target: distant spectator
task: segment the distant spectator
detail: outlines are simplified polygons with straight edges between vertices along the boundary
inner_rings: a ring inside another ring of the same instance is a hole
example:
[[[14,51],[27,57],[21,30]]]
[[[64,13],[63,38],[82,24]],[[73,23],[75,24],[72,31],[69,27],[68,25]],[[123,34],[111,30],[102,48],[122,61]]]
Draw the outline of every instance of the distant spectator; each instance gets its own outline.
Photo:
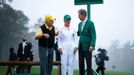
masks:
[[[34,52],[31,50],[30,56],[30,60],[28,60],[32,62],[33,60],[33,58]],[[32,65],[28,65],[28,74],[31,74],[31,71]]]
[[[17,57],[15,51],[14,53],[14,48],[12,46],[9,50],[10,54],[9,55],[9,61],[16,61]],[[12,75],[12,69],[15,70],[15,66],[13,65],[8,65],[8,66],[7,70],[6,75],[10,75],[8,74]]]
[[[9,51],[10,53],[9,57],[9,61],[16,61],[17,57],[15,51],[14,53],[14,48],[11,47]]]
[[[31,43],[26,41],[26,37],[24,34],[22,37],[21,35],[22,42],[19,44],[17,54],[17,60],[20,61],[29,61],[30,59],[30,54],[31,52],[30,51],[32,47]],[[26,73],[27,71],[27,66],[25,65],[19,65],[18,70],[17,68],[17,73]]]

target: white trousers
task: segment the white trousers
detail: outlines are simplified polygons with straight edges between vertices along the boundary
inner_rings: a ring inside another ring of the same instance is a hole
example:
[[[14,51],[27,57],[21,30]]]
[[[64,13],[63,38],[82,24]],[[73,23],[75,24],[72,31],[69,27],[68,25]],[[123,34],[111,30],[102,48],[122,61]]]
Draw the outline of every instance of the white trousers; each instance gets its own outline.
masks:
[[[62,75],[66,75],[67,72],[68,74],[69,75],[73,75],[74,66],[75,60],[75,54],[73,53],[73,49],[75,48],[71,48],[73,47],[66,44],[65,46],[67,46],[62,49],[63,50],[63,54],[61,54],[61,70],[62,74],[61,72]]]

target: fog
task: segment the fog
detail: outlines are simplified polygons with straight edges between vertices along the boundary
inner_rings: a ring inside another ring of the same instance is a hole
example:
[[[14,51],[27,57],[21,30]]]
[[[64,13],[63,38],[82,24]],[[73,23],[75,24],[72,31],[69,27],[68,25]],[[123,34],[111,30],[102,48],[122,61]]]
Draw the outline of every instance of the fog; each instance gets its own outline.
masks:
[[[133,60],[134,55],[134,51],[133,47],[130,47],[133,45],[134,31],[134,14],[133,16],[134,11],[133,6],[134,8],[134,0],[104,0],[104,4],[99,4],[91,5],[91,19],[94,23],[96,28],[97,38],[96,45],[96,49],[93,53],[93,55],[97,54],[98,53],[97,50],[99,48],[105,48],[107,51],[110,59],[107,63],[106,61],[106,68],[109,70],[115,70],[133,72],[134,70],[134,58]],[[39,23],[40,19],[44,20],[44,16],[50,14],[57,18],[56,19],[55,24],[53,25],[59,29],[63,26],[63,16],[66,14],[70,14],[72,18],[71,25],[73,28],[77,30],[78,23],[81,21],[78,18],[77,11],[82,8],[87,9],[86,6],[87,5],[75,6],[74,4],[74,0],[13,0],[13,2],[11,3],[6,2],[13,7],[13,9],[22,11],[24,15],[28,18],[28,22],[27,24],[23,24],[28,30],[28,31],[24,33],[28,35],[28,41],[31,41],[33,44],[33,49],[36,53],[35,57],[34,55],[34,60],[39,60],[38,57],[38,49],[37,42],[34,38],[35,31],[38,29],[41,24]],[[19,36],[15,37],[17,38],[13,45],[12,43],[7,44],[7,42],[5,42],[3,43],[5,44],[0,46],[1,52],[1,60],[7,60],[8,58],[9,57],[4,55],[7,54],[8,50],[9,47],[13,46],[15,49],[15,51],[17,51],[17,47],[19,42],[20,42]],[[75,68],[77,69],[78,67],[78,57],[77,55]],[[8,36],[2,35],[0,42],[1,40],[2,42],[2,38],[7,39]],[[93,57],[93,67],[95,70],[96,66],[96,65]],[[3,34],[2,30],[0,30],[1,34]],[[2,28],[1,26],[1,29],[4,28],[4,24]],[[12,40],[11,38],[8,40]],[[9,45],[8,46],[8,47],[5,46]]]

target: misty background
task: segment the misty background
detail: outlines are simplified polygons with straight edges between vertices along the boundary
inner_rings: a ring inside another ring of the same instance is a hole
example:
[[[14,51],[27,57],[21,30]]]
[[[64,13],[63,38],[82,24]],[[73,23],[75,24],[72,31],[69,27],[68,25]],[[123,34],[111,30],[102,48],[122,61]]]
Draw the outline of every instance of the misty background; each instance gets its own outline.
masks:
[[[9,53],[9,49],[10,47],[14,47],[15,51],[17,52],[19,42],[21,41],[20,36],[24,34],[28,36],[28,41],[32,42],[33,46],[32,50],[35,52],[34,60],[37,61],[39,60],[38,55],[38,47],[37,42],[34,38],[35,33],[38,28],[44,23],[44,16],[49,14],[54,16],[55,18],[56,16],[56,20],[54,24],[57,29],[59,29],[64,25],[63,20],[63,16],[66,14],[70,14],[72,18],[71,25],[73,28],[77,30],[77,26],[80,21],[78,18],[77,11],[82,8],[86,9],[86,5],[76,6],[74,4],[74,0],[0,0],[0,61],[4,61],[8,60]],[[96,49],[93,53],[93,55],[98,54],[97,49],[100,48],[105,48],[107,51],[110,59],[106,64],[106,68],[109,70],[117,70],[121,71],[134,72],[134,20],[134,14],[133,16],[134,11],[133,6],[134,8],[134,0],[104,0],[104,4],[91,5],[91,19],[94,23],[96,28],[97,38],[96,45]],[[78,69],[78,57],[77,55],[76,61],[75,68]],[[96,65],[93,57],[93,67],[95,70],[96,66]]]

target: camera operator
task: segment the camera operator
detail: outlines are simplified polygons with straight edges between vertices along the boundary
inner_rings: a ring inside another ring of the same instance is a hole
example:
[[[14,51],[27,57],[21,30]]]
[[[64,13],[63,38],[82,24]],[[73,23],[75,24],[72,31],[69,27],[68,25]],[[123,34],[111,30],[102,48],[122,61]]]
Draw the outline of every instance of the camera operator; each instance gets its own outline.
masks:
[[[101,74],[104,75],[106,74],[104,73],[105,67],[105,62],[103,61],[108,61],[109,59],[109,57],[107,55],[107,51],[104,49],[99,48],[98,50],[100,53],[96,55],[94,55],[95,59],[95,61],[98,66],[96,70],[96,71],[98,74],[101,70]]]

